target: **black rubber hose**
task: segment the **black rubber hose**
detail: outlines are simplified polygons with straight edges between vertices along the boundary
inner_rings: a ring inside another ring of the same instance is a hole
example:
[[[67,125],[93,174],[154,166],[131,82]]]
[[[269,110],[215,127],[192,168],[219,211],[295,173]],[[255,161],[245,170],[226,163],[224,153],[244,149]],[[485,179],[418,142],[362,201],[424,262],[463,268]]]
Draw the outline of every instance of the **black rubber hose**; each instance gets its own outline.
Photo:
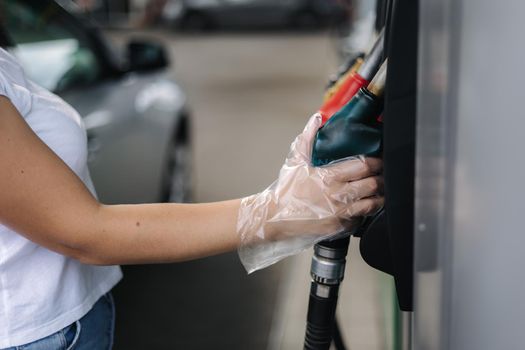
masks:
[[[328,298],[323,298],[319,297],[314,294],[314,286],[311,287],[310,298],[307,318],[307,322],[304,349],[307,350],[328,350],[331,346],[335,320],[335,315],[337,304],[337,299],[338,287],[331,287],[331,296]]]

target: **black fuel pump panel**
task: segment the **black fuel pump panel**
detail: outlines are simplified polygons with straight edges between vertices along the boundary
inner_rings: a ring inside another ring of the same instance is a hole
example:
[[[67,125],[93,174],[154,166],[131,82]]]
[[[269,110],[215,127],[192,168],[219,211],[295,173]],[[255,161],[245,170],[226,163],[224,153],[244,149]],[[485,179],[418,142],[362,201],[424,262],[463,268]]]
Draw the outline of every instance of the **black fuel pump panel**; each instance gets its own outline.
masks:
[[[413,306],[413,247],[414,225],[414,199],[416,116],[418,19],[418,0],[389,1],[382,8],[386,8],[386,36],[385,40],[386,54],[389,60],[385,96],[383,134],[384,132],[383,149],[385,188],[385,209],[381,216],[377,218],[361,239],[360,249],[363,257],[371,266],[394,276],[400,308],[404,311],[411,311]]]

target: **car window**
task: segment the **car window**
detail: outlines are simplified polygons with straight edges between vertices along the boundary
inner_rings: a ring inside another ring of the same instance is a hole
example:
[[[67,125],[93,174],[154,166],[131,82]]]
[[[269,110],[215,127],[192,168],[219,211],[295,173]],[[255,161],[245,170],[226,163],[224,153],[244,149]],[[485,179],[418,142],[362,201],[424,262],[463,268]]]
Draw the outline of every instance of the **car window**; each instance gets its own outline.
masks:
[[[90,47],[86,36],[79,27],[72,24],[55,2],[47,1],[17,0],[1,0],[4,26],[17,46],[12,50],[24,67],[28,76],[38,84],[50,90],[61,91],[74,86],[88,84],[98,79],[102,70],[95,54]]]

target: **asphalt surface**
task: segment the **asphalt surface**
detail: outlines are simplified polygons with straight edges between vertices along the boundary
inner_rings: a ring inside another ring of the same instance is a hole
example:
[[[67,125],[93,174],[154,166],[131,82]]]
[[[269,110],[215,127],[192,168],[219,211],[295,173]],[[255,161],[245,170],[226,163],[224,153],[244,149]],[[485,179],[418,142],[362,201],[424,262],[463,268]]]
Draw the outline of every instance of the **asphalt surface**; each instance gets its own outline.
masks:
[[[334,43],[324,34],[226,34],[182,36],[157,32],[149,34],[163,41],[171,53],[174,63],[170,72],[186,91],[193,114],[193,128],[195,199],[200,202],[221,200],[248,195],[262,190],[273,182],[286,155],[290,144],[319,105],[326,78],[335,67]],[[124,268],[125,278],[114,291],[117,307],[115,350],[152,349],[267,349],[278,304],[279,287],[286,276],[283,272],[290,262],[284,262],[248,277],[234,253],[192,262],[158,266],[133,266]],[[121,43],[134,33],[114,32],[109,35]]]

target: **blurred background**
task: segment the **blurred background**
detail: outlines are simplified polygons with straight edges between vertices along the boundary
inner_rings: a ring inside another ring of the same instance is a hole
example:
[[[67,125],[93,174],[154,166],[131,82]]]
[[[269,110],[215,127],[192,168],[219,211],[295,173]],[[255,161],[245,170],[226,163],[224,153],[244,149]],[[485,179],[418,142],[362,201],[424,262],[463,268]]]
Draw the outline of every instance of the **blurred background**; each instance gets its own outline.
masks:
[[[273,182],[293,140],[320,105],[327,81],[345,59],[367,48],[373,34],[376,3],[371,0],[58,0],[2,0],[2,18],[14,45],[12,50],[23,63],[32,79],[62,96],[82,114],[88,131],[90,169],[100,198],[105,203],[172,202],[208,202],[245,196],[262,190]],[[235,253],[185,263],[157,266],[124,266],[125,278],[114,291],[117,307],[116,349],[299,349],[303,343],[309,287],[309,268],[311,252],[307,252],[247,277]],[[339,309],[344,337],[351,349],[389,349],[396,346],[398,316],[391,279],[367,266],[361,259],[356,238],[352,243]]]

